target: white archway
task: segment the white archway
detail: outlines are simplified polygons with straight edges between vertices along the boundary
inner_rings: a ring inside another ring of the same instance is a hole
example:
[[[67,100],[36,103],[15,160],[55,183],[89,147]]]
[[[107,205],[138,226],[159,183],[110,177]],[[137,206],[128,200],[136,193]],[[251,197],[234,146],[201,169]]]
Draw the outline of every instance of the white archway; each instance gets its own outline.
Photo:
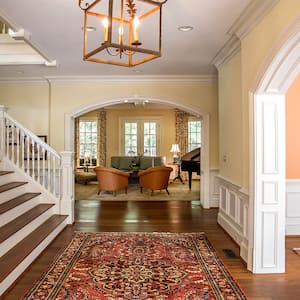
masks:
[[[248,267],[255,273],[280,273],[285,272],[285,189],[286,182],[285,167],[285,95],[287,90],[300,71],[300,19],[298,18],[284,33],[277,43],[258,78],[257,83],[250,94],[250,128],[254,128],[249,140],[250,153],[250,205],[249,228],[251,228],[249,244],[249,250]]]
[[[144,100],[148,100],[152,103],[155,103],[169,106],[180,109],[202,118],[203,125],[202,129],[201,170],[201,180],[200,197],[201,205],[205,208],[210,208],[210,135],[209,137],[210,132],[209,128],[210,124],[209,113],[203,113],[197,108],[186,105],[184,105],[168,100],[134,95],[131,97],[115,98],[104,100],[90,104],[76,110],[65,115],[65,150],[74,152],[74,119],[79,116],[86,113],[97,109],[102,108],[116,104],[120,104],[124,103],[124,99],[128,100],[129,103],[134,102],[143,102]]]

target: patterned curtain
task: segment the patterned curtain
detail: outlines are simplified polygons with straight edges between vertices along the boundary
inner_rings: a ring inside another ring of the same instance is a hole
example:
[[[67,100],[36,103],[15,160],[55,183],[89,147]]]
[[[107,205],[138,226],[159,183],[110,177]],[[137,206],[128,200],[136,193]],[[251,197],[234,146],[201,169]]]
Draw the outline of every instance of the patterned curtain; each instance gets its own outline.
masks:
[[[75,153],[74,157],[75,161],[75,169],[80,165],[79,156],[80,158],[79,152],[80,154],[79,143],[79,117],[77,118],[75,118],[75,146],[74,144]]]
[[[106,166],[106,142],[107,144],[106,135],[106,112],[104,109],[100,109],[102,110],[97,111],[98,129],[98,134],[97,141],[98,139],[97,156],[97,165]]]
[[[178,109],[175,109],[175,126],[176,142],[179,146],[180,150],[180,156],[182,156],[188,152],[188,122],[189,114],[185,112]]]

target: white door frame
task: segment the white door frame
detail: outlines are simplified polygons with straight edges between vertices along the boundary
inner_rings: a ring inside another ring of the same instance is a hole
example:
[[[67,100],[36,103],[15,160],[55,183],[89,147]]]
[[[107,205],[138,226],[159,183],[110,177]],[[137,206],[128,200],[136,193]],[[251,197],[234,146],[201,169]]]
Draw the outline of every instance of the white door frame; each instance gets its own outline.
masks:
[[[249,226],[250,230],[248,268],[255,273],[280,273],[285,272],[285,187],[286,183],[285,168],[285,93],[300,71],[300,21],[298,17],[287,29],[274,47],[264,68],[258,77],[257,83],[249,95],[249,119],[250,137],[249,141],[250,173],[250,207]]]
[[[203,208],[210,208],[210,119],[208,113],[204,113],[197,109],[197,108],[162,99],[139,96],[135,95],[131,97],[126,97],[129,103],[134,102],[139,102],[143,103],[144,100],[148,100],[152,103],[156,103],[169,106],[180,109],[184,111],[188,112],[200,118],[201,117],[203,121],[202,133],[201,162],[201,176],[200,201]],[[81,108],[69,113],[65,115],[65,151],[70,151],[74,152],[74,119],[79,116],[88,112],[116,104],[120,104],[124,103],[124,98],[114,98],[112,99],[104,100],[87,105]]]

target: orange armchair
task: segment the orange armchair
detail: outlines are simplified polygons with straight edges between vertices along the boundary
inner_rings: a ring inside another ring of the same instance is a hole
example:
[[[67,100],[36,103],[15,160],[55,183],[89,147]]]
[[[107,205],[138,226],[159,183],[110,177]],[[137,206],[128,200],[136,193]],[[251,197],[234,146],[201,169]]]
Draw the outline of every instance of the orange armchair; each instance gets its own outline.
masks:
[[[157,167],[152,167],[138,173],[141,193],[143,192],[143,188],[149,189],[152,191],[151,195],[153,195],[153,191],[156,190],[161,190],[165,189],[169,195],[168,186],[170,173],[174,170],[170,167],[164,166],[159,166]]]
[[[99,195],[101,191],[110,191],[114,192],[114,195],[116,195],[116,191],[120,189],[125,189],[125,193],[127,193],[129,173],[113,168],[100,166],[93,169],[96,173],[98,182],[98,195]]]

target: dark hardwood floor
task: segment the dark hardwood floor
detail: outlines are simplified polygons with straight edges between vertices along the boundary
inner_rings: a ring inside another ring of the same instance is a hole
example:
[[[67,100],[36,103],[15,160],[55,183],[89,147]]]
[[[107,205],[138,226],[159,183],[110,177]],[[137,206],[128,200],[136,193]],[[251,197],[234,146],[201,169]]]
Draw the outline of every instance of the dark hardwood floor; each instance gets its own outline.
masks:
[[[23,275],[3,299],[23,299],[23,295],[47,269],[55,258],[69,242],[74,231],[98,231],[109,232],[113,231],[136,232],[151,232],[155,231],[168,232],[205,232],[211,242],[233,276],[250,299],[300,299],[300,258],[291,249],[295,247],[300,247],[300,237],[287,238],[286,247],[286,273],[275,275],[254,275],[247,271],[244,262],[239,258],[228,258],[222,249],[229,248],[238,253],[238,247],[216,222],[218,209],[203,210],[197,201],[160,201],[150,202],[144,201],[138,202],[132,201],[128,202],[124,201],[107,202],[85,201],[76,201],[75,214],[75,225],[67,227],[39,257]]]

